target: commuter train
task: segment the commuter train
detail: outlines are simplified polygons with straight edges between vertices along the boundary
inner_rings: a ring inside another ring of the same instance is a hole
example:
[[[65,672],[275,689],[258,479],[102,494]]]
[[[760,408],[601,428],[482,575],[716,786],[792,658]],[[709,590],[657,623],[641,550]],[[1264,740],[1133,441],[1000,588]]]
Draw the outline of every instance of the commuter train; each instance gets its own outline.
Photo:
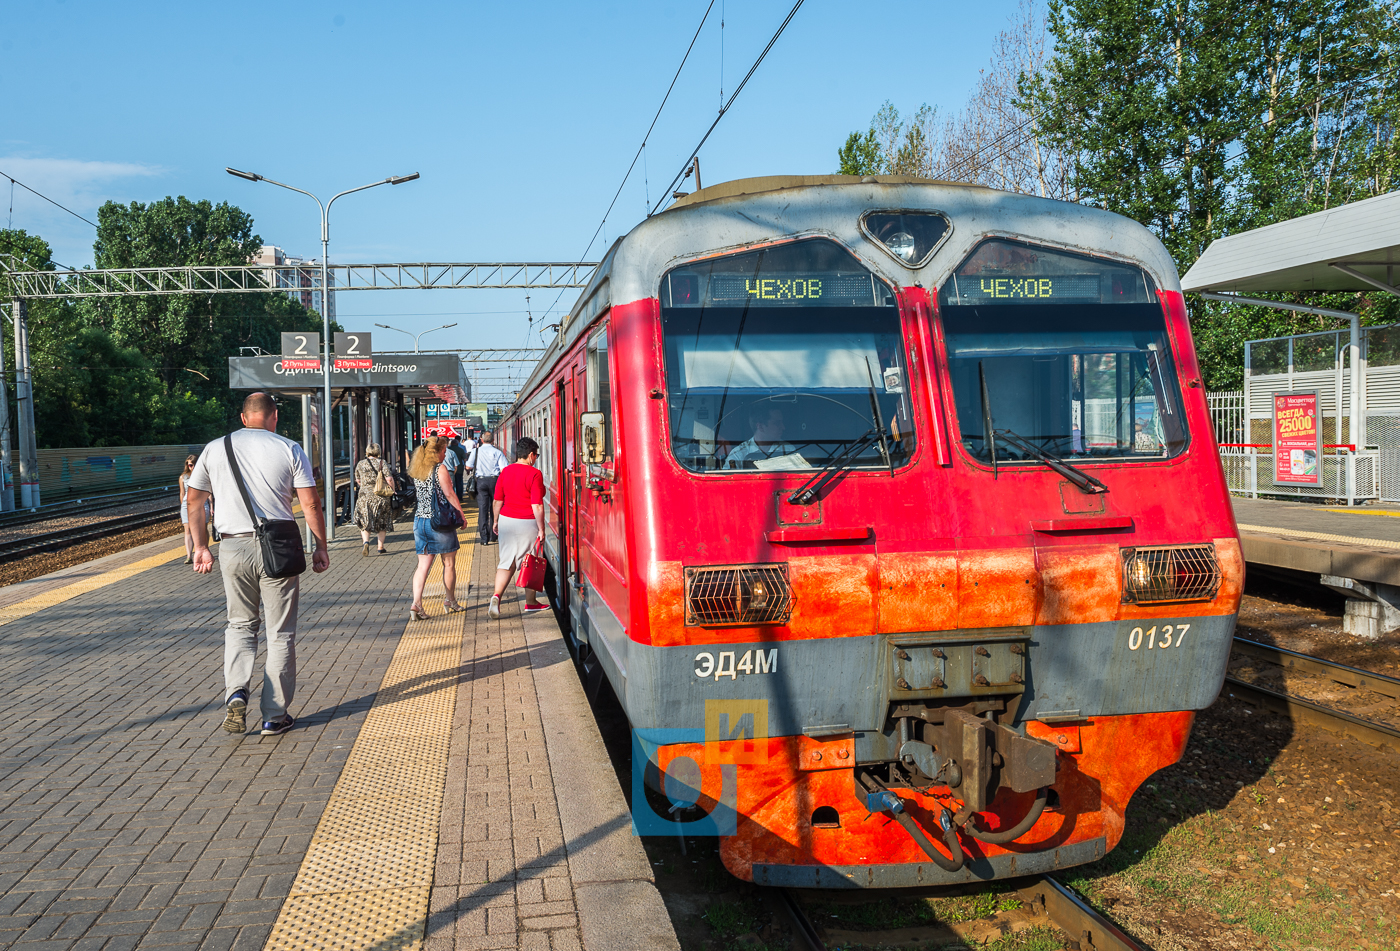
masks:
[[[846,889],[964,882],[1036,873],[1099,859],[1121,839],[1127,802],[1146,777],[1181,758],[1194,717],[1221,689],[1243,582],[1244,567],[1176,271],[1162,244],[1139,224],[1103,210],[973,186],[901,176],[751,178],[701,189],[644,221],[613,245],[502,424],[503,439],[536,438],[546,481],[548,592],[575,656],[598,685],[605,676],[634,729],[636,831],[716,833],[729,872],[760,884]]]

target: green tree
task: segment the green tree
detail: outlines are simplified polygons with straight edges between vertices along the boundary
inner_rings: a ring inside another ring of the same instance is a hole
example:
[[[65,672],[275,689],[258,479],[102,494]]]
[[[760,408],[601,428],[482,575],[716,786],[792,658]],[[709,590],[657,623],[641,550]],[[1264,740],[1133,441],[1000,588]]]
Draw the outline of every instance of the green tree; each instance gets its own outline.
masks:
[[[281,331],[320,329],[319,318],[285,293],[241,293],[88,299],[80,305],[86,325],[106,329],[118,346],[138,348],[161,379],[171,407],[204,404],[212,400],[223,407],[222,419],[207,424],[205,411],[180,414],[181,426],[200,428],[199,438],[211,438],[236,422],[243,394],[229,391],[227,357],[239,355],[241,346],[279,352]],[[249,263],[263,246],[249,215],[228,203],[194,202],[182,196],[149,203],[106,204],[98,211],[98,234],[94,249],[97,268],[118,268],[202,265],[241,265]],[[170,421],[161,420],[160,429],[168,431]]]
[[[1155,230],[1184,273],[1213,239],[1383,192],[1394,182],[1397,42],[1395,4],[1389,0],[1288,0],[1268,4],[1239,0],[1051,0],[1049,22],[1056,49],[1043,71],[1023,77],[1019,89],[1048,143],[1072,155],[1071,178],[1080,200],[1129,216]],[[1191,300],[1192,325],[1208,387],[1237,388],[1241,384],[1244,340],[1332,327],[1334,322],[1262,308],[1245,308]],[[1310,303],[1361,312],[1369,324],[1394,319],[1396,301],[1378,293],[1305,295]]]
[[[845,143],[838,151],[838,174],[860,176],[879,174],[883,169],[882,154],[875,136],[875,132],[872,128],[863,134],[852,132]]]

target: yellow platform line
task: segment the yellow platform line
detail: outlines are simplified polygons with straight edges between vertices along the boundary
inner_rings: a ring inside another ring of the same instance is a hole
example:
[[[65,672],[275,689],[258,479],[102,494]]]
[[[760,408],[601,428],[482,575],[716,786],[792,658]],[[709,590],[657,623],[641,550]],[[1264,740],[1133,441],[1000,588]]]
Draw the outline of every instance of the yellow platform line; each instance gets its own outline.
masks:
[[[1238,524],[1240,532],[1261,533],[1290,536],[1334,542],[1354,547],[1365,547],[1395,549],[1400,549],[1400,542],[1387,540],[1374,539],[1270,526]]]
[[[184,557],[184,548],[180,547],[129,564],[43,593],[0,609],[0,627],[81,595],[127,579],[142,572]]]
[[[1330,513],[1345,514],[1352,514],[1378,516],[1400,517],[1400,511],[1382,510],[1370,510],[1359,508],[1328,508],[1323,510]]]
[[[405,951],[422,947],[435,866],[441,809],[446,788],[448,756],[466,615],[441,615],[442,578],[440,559],[430,577],[423,601],[433,614],[427,621],[409,622],[330,798],[264,951]],[[468,545],[459,553],[458,592],[464,595],[475,546]]]

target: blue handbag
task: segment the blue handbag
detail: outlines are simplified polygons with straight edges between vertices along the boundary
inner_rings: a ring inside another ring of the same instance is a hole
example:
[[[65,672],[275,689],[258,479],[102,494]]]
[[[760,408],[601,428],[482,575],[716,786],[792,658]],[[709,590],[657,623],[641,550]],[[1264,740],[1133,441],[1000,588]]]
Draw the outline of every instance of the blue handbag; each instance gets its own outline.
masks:
[[[463,520],[457,509],[449,503],[437,477],[438,467],[434,466],[430,480],[432,488],[431,505],[431,525],[434,530],[440,532],[454,532],[464,526]]]

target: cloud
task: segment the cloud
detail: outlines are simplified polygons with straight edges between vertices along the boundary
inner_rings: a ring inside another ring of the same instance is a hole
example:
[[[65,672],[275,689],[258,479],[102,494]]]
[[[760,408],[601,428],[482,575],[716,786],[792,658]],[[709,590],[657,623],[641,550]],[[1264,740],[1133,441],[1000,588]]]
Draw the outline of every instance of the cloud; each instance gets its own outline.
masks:
[[[122,162],[30,157],[15,155],[0,156],[0,174],[15,179],[80,216],[96,221],[98,207],[111,195],[110,182],[117,180],[166,175],[167,169],[159,166]],[[91,262],[92,227],[17,185],[11,190],[10,182],[0,177],[0,228],[9,224],[43,236],[50,242],[56,260],[75,266]]]

